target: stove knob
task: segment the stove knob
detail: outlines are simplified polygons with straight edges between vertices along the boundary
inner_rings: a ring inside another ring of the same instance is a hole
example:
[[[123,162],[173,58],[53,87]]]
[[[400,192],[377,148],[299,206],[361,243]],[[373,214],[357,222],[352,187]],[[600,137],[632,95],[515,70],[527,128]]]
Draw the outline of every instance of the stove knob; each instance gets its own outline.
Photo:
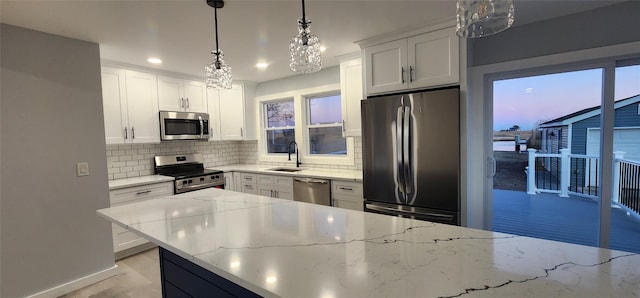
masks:
[[[194,181],[190,179],[188,181],[189,185],[190,184]]]
[[[182,183],[184,185],[186,185],[188,182],[185,180],[183,180]]]
[[[205,179],[206,178],[202,177],[201,176],[200,181],[204,181]]]
[[[211,179],[214,180],[218,177],[216,176],[211,176]]]
[[[221,177],[218,175],[216,175],[216,178],[219,179]]]

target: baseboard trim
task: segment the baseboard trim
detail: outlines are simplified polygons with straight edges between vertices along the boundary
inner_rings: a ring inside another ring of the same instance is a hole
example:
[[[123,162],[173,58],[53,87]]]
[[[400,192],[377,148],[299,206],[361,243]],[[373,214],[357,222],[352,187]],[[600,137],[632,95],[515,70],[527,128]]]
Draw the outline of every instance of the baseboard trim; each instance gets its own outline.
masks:
[[[54,287],[32,295],[27,297],[34,298],[57,297],[74,291],[95,283],[111,277],[116,275],[119,273],[117,264],[112,267],[92,274],[91,274],[64,284],[59,285]]]

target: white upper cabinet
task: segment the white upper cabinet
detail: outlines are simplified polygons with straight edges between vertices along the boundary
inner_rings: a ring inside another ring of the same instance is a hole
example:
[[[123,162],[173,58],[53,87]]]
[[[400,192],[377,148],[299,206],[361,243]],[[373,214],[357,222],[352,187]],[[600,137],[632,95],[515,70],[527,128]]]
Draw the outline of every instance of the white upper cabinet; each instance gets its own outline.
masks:
[[[117,69],[108,67],[102,67],[101,76],[102,87],[103,107],[106,144],[121,144],[125,143],[125,127],[128,127],[127,102],[126,98],[125,75],[125,71],[121,69]]]
[[[367,93],[380,93],[408,88],[406,82],[407,60],[407,41],[404,39],[374,46],[364,49],[366,66]]]
[[[211,140],[248,140],[255,139],[255,123],[254,90],[255,86],[245,83],[233,83],[231,89],[224,89],[218,90],[209,88],[207,92],[209,103],[210,124],[211,128]]]
[[[364,47],[366,91],[367,95],[393,92],[409,89],[415,89],[459,83],[459,39],[455,33],[455,28],[446,28],[416,35],[401,39]]]
[[[216,89],[211,88],[207,88],[206,92],[207,92],[208,105],[209,123],[209,130],[210,128],[209,136],[210,140],[221,140],[220,133],[220,128],[219,91]]]
[[[411,37],[407,40],[408,48],[409,82],[408,88],[414,88],[452,84],[459,83],[459,38],[456,34],[454,28],[449,28]]]
[[[126,137],[133,143],[155,143],[160,142],[159,115],[156,76],[152,74],[128,70],[125,70],[128,118],[130,134]]]
[[[157,87],[156,76],[152,74],[109,67],[102,67],[102,82],[103,104],[106,144],[140,143],[153,143],[160,142],[158,115]]]
[[[158,76],[158,95],[159,109],[165,111],[176,111],[199,112],[207,112],[206,91],[206,85],[202,82],[186,80],[162,76]]]
[[[363,98],[362,73],[362,67],[361,58],[359,57],[346,60],[342,60],[340,63],[341,100],[342,104],[343,130],[343,137],[361,136],[361,110],[360,105]]]

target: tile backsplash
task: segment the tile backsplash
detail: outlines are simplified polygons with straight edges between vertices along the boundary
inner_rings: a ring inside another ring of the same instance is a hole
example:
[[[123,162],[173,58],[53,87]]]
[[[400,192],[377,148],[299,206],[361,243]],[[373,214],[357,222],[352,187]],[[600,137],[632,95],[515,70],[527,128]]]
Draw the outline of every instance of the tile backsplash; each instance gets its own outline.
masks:
[[[168,142],[152,144],[131,144],[107,145],[106,151],[108,164],[108,175],[110,180],[123,178],[152,175],[154,165],[153,160],[154,156],[161,155],[181,154],[197,152],[203,154],[204,164],[205,168],[239,163],[238,145],[238,141],[201,142],[195,141],[176,141],[174,142]]]
[[[129,144],[107,145],[106,150],[108,165],[108,176],[110,180],[124,178],[152,175],[154,166],[153,161],[154,156],[161,155],[181,154],[197,152],[203,154],[205,168],[234,164],[260,164],[280,166],[289,164],[258,162],[258,141],[219,141],[209,142],[187,141],[176,141],[151,144]],[[362,147],[361,138],[354,138],[355,165],[346,166],[342,165],[307,164],[310,168],[328,168],[357,170],[362,169]]]

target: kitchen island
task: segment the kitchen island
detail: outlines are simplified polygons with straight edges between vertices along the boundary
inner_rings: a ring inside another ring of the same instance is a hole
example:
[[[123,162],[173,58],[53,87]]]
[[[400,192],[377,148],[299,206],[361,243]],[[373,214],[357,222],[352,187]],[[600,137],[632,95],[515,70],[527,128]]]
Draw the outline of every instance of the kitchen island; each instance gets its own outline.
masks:
[[[627,297],[640,295],[640,255],[630,253],[511,235],[297,202],[216,189],[208,189],[181,194],[170,198],[152,200],[99,210],[100,215],[160,245],[163,258],[196,268],[193,279],[183,278],[182,282],[221,284],[231,282],[230,292],[235,285],[263,297],[495,297]],[[169,267],[161,260],[163,276],[176,275]]]

